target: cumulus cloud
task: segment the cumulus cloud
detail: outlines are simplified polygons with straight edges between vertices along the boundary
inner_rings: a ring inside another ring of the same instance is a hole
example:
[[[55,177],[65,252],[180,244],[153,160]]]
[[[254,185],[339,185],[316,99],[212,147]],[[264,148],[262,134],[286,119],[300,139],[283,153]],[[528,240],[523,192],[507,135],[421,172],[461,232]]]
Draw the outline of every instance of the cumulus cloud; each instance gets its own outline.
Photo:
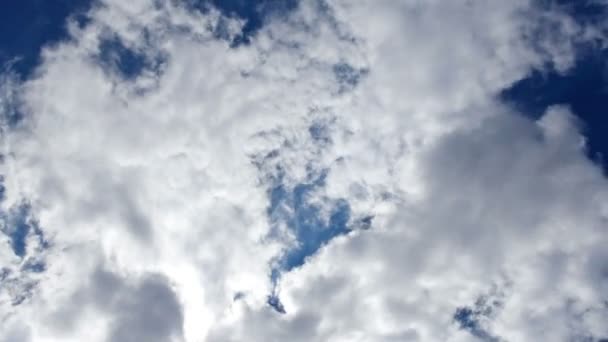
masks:
[[[41,63],[30,80],[2,79],[3,202],[0,296],[2,310],[0,341],[592,341],[608,337],[603,322],[607,316],[606,181],[600,169],[584,157],[585,142],[568,107],[551,107],[537,122],[499,102],[498,93],[533,70],[548,65],[565,71],[576,57],[576,44],[603,41],[601,27],[574,21],[561,10],[528,1],[305,1],[289,13],[271,17],[248,42],[234,43],[245,23],[210,7],[200,12],[185,2],[103,0],[88,13],[88,25],[69,22],[70,39],[44,49]],[[18,120],[6,120],[18,112]]]

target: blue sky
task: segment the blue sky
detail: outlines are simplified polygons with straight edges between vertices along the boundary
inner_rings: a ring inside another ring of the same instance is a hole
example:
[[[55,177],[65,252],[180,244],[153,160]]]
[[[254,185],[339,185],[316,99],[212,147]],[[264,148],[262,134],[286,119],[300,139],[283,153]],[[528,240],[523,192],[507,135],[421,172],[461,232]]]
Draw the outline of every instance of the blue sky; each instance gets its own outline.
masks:
[[[424,3],[272,0],[151,1],[9,0],[0,5],[0,108],[2,116],[1,206],[0,303],[9,313],[0,325],[0,341],[75,340],[82,338],[84,310],[100,327],[91,340],[122,341],[132,338],[165,341],[287,341],[605,341],[607,316],[605,232],[608,158],[608,90],[606,1],[544,1]],[[40,308],[40,303],[56,301],[67,309]],[[159,298],[152,313],[144,309]]]

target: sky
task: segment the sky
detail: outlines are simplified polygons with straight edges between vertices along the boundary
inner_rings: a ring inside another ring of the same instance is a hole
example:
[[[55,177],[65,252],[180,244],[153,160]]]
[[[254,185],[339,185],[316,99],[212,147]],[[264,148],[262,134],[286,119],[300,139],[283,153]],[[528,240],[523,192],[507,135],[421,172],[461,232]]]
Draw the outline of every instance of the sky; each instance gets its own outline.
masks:
[[[505,341],[608,342],[608,124],[604,111],[608,102],[608,2],[604,0],[248,0],[3,0],[0,13],[0,342],[76,341],[227,342],[247,341],[366,342],[501,342]]]

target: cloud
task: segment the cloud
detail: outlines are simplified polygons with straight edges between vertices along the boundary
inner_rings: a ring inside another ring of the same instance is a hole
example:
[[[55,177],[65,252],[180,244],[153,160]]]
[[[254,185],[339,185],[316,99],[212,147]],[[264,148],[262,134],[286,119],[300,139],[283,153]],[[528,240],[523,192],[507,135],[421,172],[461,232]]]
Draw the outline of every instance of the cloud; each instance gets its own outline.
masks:
[[[572,64],[578,42],[601,38],[594,27],[525,1],[494,2],[464,1],[308,1],[282,16],[271,16],[247,43],[233,44],[245,23],[214,10],[199,12],[176,2],[106,0],[89,12],[90,22],[85,27],[70,23],[70,40],[46,48],[34,76],[24,82],[2,81],[3,113],[18,110],[24,116],[12,126],[3,121],[4,213],[25,202],[51,246],[44,252],[45,270],[38,273],[27,299],[15,306],[4,301],[0,340],[23,341],[286,341],[565,341],[604,338],[607,333],[601,323],[606,314],[605,225],[606,183],[600,169],[584,157],[585,142],[568,107],[551,107],[537,122],[515,112],[497,98],[500,91],[549,62],[564,70]],[[1,262],[22,263],[3,249]],[[39,252],[25,249],[20,257],[25,260]],[[18,279],[30,277],[27,266]],[[546,20],[558,29],[546,31]],[[16,241],[11,232],[3,241]]]
[[[169,341],[182,335],[182,329],[183,319],[180,305],[175,295],[163,278],[158,276],[152,276],[145,279],[139,285],[132,289],[124,289],[123,285],[112,274],[94,274],[95,287],[106,286],[106,288],[97,288],[95,296],[101,306],[115,314],[109,335],[109,341]]]

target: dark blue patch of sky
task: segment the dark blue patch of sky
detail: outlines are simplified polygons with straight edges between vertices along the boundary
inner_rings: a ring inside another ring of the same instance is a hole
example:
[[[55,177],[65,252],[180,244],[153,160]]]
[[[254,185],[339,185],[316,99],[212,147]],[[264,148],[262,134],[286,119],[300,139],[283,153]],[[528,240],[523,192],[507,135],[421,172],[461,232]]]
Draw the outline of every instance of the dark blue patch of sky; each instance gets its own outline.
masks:
[[[582,132],[587,140],[587,148],[586,152],[591,159],[601,165],[606,172],[608,167],[608,50],[593,42],[590,43],[578,46],[577,57],[574,67],[564,73],[560,73],[549,65],[544,70],[533,70],[528,76],[501,92],[500,98],[518,110],[534,119],[538,119],[550,105],[563,105],[568,106],[580,121]],[[608,12],[608,6],[593,1],[581,0],[542,0],[538,2],[543,6],[553,6],[572,16],[579,23],[594,23],[605,19]]]
[[[23,77],[30,75],[39,62],[39,57],[41,49],[44,45],[59,41],[65,38],[67,34],[66,25],[66,19],[71,15],[84,20],[83,14],[90,8],[92,0],[1,0],[0,5],[0,65],[5,65],[12,61],[12,69]]]
[[[44,233],[38,225],[37,221],[33,218],[30,205],[26,203],[21,204],[13,207],[7,212],[0,212],[0,220],[2,220],[2,229],[0,232],[8,237],[10,242],[10,246],[14,254],[21,258],[25,257],[27,250],[27,241],[32,235],[37,241],[39,246],[44,249],[48,248],[49,244],[44,235]]]
[[[299,0],[186,0],[200,10],[204,11],[208,10],[209,6],[211,5],[218,9],[227,16],[239,18],[245,21],[241,34],[237,35],[233,42],[234,45],[247,44],[252,36],[264,25],[267,20],[273,16],[277,16],[284,15],[297,7]]]
[[[457,324],[459,328],[468,332],[472,335],[485,342],[499,342],[501,339],[493,335],[483,327],[482,320],[490,317],[500,306],[500,302],[483,296],[476,301],[475,305],[471,307],[467,306],[458,308],[454,314],[453,319]]]

